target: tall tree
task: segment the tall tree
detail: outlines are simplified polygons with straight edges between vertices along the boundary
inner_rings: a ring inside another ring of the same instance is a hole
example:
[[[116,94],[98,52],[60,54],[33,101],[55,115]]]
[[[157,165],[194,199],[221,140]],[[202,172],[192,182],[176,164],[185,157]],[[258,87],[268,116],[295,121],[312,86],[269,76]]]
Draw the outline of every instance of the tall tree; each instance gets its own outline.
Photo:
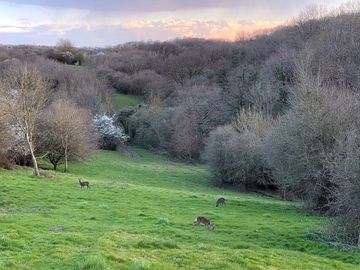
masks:
[[[36,146],[34,140],[35,129],[38,117],[46,104],[48,95],[47,90],[47,84],[38,71],[30,68],[25,65],[18,68],[11,68],[6,74],[0,85],[0,102],[2,103],[3,111],[7,116],[8,114],[11,123],[25,139],[24,143],[30,152],[34,169],[34,173],[36,176],[40,176],[37,160],[35,154]]]

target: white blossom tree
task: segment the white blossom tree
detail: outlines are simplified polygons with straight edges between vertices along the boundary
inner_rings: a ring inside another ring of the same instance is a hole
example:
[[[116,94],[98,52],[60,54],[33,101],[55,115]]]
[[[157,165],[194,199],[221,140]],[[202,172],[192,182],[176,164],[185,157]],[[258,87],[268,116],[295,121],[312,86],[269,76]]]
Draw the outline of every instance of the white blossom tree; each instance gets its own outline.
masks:
[[[93,125],[99,136],[101,140],[101,148],[106,149],[115,149],[117,145],[122,144],[128,141],[129,137],[125,132],[123,128],[115,125],[114,120],[114,116],[109,116],[105,114],[96,114],[94,117],[93,121]]]

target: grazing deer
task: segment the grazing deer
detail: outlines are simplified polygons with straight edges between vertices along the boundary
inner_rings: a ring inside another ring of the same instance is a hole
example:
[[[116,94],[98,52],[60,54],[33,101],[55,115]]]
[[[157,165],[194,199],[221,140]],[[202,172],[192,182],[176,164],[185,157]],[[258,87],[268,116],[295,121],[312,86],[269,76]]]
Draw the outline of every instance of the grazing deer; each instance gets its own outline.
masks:
[[[206,229],[207,227],[210,230],[214,230],[215,226],[215,225],[211,223],[211,221],[206,218],[201,216],[197,216],[194,221],[194,225],[204,224]]]
[[[225,205],[225,198],[222,197],[218,199],[216,203],[216,207]]]
[[[79,183],[81,188],[85,187],[86,186],[88,188],[90,188],[90,183],[87,181],[81,181],[81,179],[79,179]]]

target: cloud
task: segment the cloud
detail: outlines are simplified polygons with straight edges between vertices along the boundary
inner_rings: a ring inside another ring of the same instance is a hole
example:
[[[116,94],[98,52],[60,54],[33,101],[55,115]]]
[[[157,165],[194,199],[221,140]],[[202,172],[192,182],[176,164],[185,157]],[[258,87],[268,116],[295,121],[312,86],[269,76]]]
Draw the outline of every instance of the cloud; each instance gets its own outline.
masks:
[[[212,39],[235,40],[239,35],[239,33],[246,34],[253,33],[261,29],[269,29],[278,26],[282,22],[264,21],[215,21],[193,20],[178,20],[173,20],[152,21],[140,20],[132,20],[123,22],[121,26],[126,29],[136,32],[142,35],[149,35],[149,33],[157,32],[161,32],[169,36],[167,38],[184,37],[194,37]]]
[[[61,38],[66,38],[70,39],[78,46],[105,46],[123,43],[138,40],[148,41],[149,40],[166,40],[184,37],[194,37],[212,39],[233,40],[237,38],[240,33],[251,33],[260,28],[270,28],[278,25],[272,22],[242,21],[223,21],[219,22],[215,21],[187,20],[166,20],[158,21],[136,20],[132,20],[112,25],[104,24],[98,25],[76,24],[78,25],[56,24],[46,24],[27,28],[23,28],[8,26],[0,26],[1,40],[6,40],[10,43],[21,44],[34,44],[53,45]],[[2,31],[2,29],[14,30],[16,31]]]
[[[151,1],[147,0],[134,0],[130,1],[126,0],[105,0],[99,1],[77,0],[76,1],[70,0],[28,0],[30,1],[22,0],[6,0],[9,2],[19,4],[35,5],[52,7],[73,8],[92,10],[113,11],[114,9],[126,11],[157,11],[180,10],[203,8],[216,8],[233,6],[246,5],[253,1],[247,0],[221,0],[223,1],[215,0],[198,0],[194,1],[186,0],[155,0]],[[267,1],[262,0],[258,1],[254,0],[257,2],[266,3]]]
[[[0,0],[16,4],[33,5],[62,8],[73,8],[96,11],[109,11],[138,12],[153,12],[170,11],[195,9],[214,8],[249,8],[284,9],[296,6],[302,6],[317,3],[321,3],[324,1],[318,0],[303,0],[300,2],[297,0],[219,0],[151,0],[134,0],[130,1],[126,0],[105,0],[99,1],[79,0],[73,1],[75,0]],[[338,2],[342,0],[329,0],[326,2]]]
[[[30,32],[34,29],[32,27],[26,26],[20,26],[4,25],[0,25],[0,33],[17,33],[26,32]]]
[[[130,41],[147,40],[165,40],[184,37],[198,37],[202,38],[234,40],[240,34],[244,36],[251,34],[259,29],[272,28],[291,17],[308,4],[325,2],[325,0],[220,0],[119,0],[33,0],[0,0],[0,43],[23,43],[52,45],[60,38],[71,38],[78,46],[101,46],[118,44]],[[343,0],[327,0],[326,4],[338,2]]]

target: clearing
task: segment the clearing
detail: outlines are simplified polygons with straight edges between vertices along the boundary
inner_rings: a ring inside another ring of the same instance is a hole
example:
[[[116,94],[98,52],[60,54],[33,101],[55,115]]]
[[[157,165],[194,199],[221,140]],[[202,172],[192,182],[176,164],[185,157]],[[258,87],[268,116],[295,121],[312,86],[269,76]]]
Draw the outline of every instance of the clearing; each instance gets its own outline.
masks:
[[[69,174],[47,172],[52,178],[35,178],[31,169],[0,170],[0,269],[86,269],[90,270],[113,269],[291,269],[360,269],[360,254],[340,251],[310,240],[307,235],[326,219],[304,215],[299,209],[300,205],[249,194],[236,193],[212,187],[204,167],[174,163],[141,149],[133,148],[141,156],[135,159],[116,152],[99,151],[83,164],[71,164]],[[193,227],[192,222],[197,215],[204,215],[216,224],[215,231],[208,231],[203,226]],[[227,199],[227,206],[216,208],[215,201],[221,195]],[[78,177],[92,184],[91,189],[80,189]]]

